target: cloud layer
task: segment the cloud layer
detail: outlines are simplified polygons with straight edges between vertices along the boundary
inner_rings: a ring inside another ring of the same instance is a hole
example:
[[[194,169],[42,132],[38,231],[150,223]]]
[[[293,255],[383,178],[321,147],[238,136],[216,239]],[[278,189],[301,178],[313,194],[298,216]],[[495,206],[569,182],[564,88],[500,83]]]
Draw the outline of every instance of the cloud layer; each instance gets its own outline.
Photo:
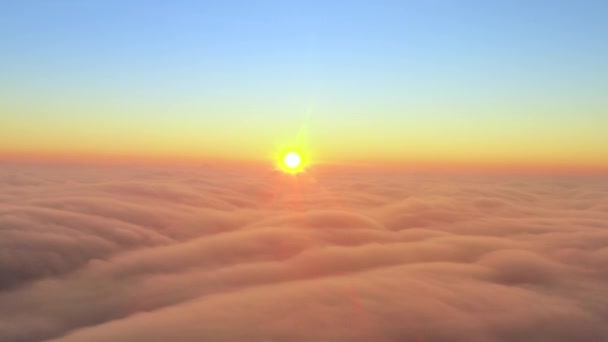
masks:
[[[400,341],[519,341],[523,340],[576,341],[608,340],[608,178],[587,176],[572,177],[428,175],[321,170],[297,177],[250,169],[207,167],[196,169],[169,169],[146,167],[65,167],[4,165],[0,170],[0,341]]]

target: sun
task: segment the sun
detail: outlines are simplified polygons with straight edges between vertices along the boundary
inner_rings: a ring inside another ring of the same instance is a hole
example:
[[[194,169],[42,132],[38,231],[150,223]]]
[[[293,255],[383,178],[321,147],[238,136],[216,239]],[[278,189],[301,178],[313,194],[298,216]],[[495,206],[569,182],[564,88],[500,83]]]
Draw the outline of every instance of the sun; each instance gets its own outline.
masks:
[[[306,165],[305,164],[306,159],[304,155],[301,151],[292,150],[288,150],[281,154],[278,161],[278,165],[281,170],[287,173],[291,173],[293,174],[298,173],[304,171]]]
[[[307,132],[306,125],[303,125],[299,131],[296,138],[288,142],[277,143],[273,154],[276,170],[293,175],[306,171],[311,164],[311,155],[307,142]]]
[[[295,152],[290,152],[285,155],[283,159],[283,163],[289,168],[291,169],[296,168],[301,164],[301,158],[299,154]]]

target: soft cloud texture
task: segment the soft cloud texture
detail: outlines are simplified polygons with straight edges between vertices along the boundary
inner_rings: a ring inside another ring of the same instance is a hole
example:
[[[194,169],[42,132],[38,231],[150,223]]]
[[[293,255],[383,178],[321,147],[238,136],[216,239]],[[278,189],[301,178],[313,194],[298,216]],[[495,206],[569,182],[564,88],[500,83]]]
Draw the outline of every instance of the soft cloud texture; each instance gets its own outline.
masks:
[[[236,168],[66,167],[3,165],[0,171],[0,341],[390,341],[510,341],[533,340],[555,341],[608,340],[608,178],[584,176],[425,175],[335,170],[318,170],[296,177],[246,168]]]

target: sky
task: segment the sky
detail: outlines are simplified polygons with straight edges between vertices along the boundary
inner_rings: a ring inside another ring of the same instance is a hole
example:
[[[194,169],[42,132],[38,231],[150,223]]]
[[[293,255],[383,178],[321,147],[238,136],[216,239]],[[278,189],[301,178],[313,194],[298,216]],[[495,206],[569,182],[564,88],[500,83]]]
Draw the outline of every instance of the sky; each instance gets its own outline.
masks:
[[[0,0],[0,341],[380,341],[608,341],[608,8],[608,1],[515,0],[321,1]],[[302,162],[291,165],[289,154]]]
[[[543,167],[608,169],[608,42],[608,3],[602,1],[140,1],[3,1],[0,19],[0,159],[89,160],[227,160],[268,161],[277,147],[290,142],[304,130],[311,159],[323,163],[420,164],[456,166]]]

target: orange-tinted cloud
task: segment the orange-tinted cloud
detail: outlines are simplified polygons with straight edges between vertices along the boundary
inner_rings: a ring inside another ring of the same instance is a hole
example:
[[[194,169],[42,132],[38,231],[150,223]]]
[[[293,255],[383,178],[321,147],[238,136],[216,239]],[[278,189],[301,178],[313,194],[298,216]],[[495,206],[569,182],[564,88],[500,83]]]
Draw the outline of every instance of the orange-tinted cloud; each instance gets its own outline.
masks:
[[[215,168],[89,167],[5,166],[0,170],[0,339],[8,341],[139,341],[241,341],[245,340],[296,341],[323,340],[351,341],[456,340],[479,341],[527,340],[575,341],[607,338],[608,280],[608,183],[605,178],[587,176],[565,177],[432,175],[320,170],[295,177],[269,172]]]

